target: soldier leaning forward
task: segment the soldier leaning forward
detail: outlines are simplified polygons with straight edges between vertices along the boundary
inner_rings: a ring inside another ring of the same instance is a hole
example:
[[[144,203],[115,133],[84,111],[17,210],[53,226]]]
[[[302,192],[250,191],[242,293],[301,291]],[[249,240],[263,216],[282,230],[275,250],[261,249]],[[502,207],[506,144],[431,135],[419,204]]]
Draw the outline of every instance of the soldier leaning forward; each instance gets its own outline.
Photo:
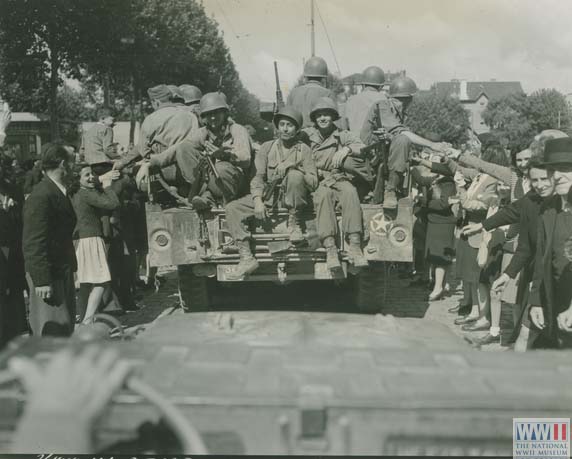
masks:
[[[138,145],[119,161],[115,163],[114,168],[121,169],[132,162],[161,152],[188,137],[199,128],[197,118],[183,108],[173,103],[173,93],[166,85],[162,84],[148,89],[148,94],[155,111],[146,117],[142,124],[139,136]],[[166,180],[170,182],[174,181],[176,176],[174,167],[162,172]]]
[[[317,230],[323,245],[327,250],[327,267],[332,270],[341,268],[335,238],[337,231],[336,206],[341,207],[342,217],[342,229],[349,239],[349,248],[348,252],[350,260],[357,268],[368,265],[361,248],[363,228],[363,219],[359,196],[354,181],[371,181],[371,173],[368,165],[359,155],[364,145],[357,136],[346,130],[339,130],[333,122],[340,117],[335,103],[328,98],[319,99],[310,113],[315,127],[305,130],[309,140],[320,179],[320,184],[314,196]]]
[[[410,78],[401,76],[391,82],[389,93],[390,97],[381,99],[372,105],[364,121],[360,135],[361,139],[365,144],[370,145],[377,141],[377,136],[382,132],[390,135],[391,141],[389,149],[388,162],[389,177],[385,185],[384,202],[384,207],[397,207],[397,192],[403,181],[403,177],[408,168],[411,144],[429,148],[436,151],[446,151],[446,145],[430,141],[412,132],[405,126],[406,110],[412,99],[413,95],[417,90],[415,83]]]
[[[201,115],[204,126],[195,131],[190,137],[158,154],[152,155],[139,173],[139,178],[147,176],[149,167],[166,167],[176,164],[183,178],[190,186],[189,197],[194,208],[199,211],[209,209],[218,201],[229,202],[241,196],[245,191],[252,155],[252,147],[247,129],[229,119],[229,110],[224,93],[206,93],[200,100]]]
[[[303,241],[304,237],[300,224],[299,212],[310,205],[312,192],[316,189],[318,182],[317,172],[310,149],[298,136],[303,120],[301,113],[290,107],[284,107],[274,117],[274,123],[278,130],[279,139],[263,143],[255,159],[255,174],[250,185],[251,194],[229,203],[226,207],[226,212],[229,229],[239,248],[240,262],[230,274],[229,279],[238,280],[257,269],[258,263],[252,253],[250,246],[251,237],[245,226],[245,221],[253,217],[259,220],[265,220],[267,206],[284,205],[289,211],[288,229],[290,241],[295,244]]]

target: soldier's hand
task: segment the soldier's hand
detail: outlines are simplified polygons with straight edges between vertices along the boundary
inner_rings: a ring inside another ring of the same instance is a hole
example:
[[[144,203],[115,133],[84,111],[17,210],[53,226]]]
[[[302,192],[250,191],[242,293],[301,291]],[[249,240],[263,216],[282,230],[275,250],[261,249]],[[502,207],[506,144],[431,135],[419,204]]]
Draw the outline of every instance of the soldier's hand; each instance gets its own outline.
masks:
[[[530,318],[532,322],[537,328],[541,330],[545,328],[545,322],[543,308],[539,306],[534,306],[530,308]]]
[[[148,162],[143,162],[140,167],[135,178],[138,189],[142,190],[142,183],[146,183],[148,181],[149,177],[149,173],[150,163]]]
[[[344,147],[336,152],[333,157],[332,160],[332,166],[336,169],[340,169],[346,157],[349,155],[350,151],[347,147]]]
[[[35,294],[41,299],[45,301],[45,300],[49,300],[52,296],[53,292],[52,286],[51,285],[48,285],[44,286],[39,286],[35,287]]]
[[[254,199],[254,214],[255,218],[261,221],[263,221],[267,218],[266,211],[266,207],[264,203],[261,198],[258,197]]]

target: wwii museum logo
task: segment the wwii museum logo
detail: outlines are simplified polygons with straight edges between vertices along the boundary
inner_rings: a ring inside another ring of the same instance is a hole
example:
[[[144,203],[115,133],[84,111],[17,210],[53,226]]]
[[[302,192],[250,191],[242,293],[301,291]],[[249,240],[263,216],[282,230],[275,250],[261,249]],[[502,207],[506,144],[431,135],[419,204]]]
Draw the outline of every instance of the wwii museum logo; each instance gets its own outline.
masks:
[[[540,458],[570,458],[570,418],[513,418],[513,457],[516,459],[525,458],[529,459]]]

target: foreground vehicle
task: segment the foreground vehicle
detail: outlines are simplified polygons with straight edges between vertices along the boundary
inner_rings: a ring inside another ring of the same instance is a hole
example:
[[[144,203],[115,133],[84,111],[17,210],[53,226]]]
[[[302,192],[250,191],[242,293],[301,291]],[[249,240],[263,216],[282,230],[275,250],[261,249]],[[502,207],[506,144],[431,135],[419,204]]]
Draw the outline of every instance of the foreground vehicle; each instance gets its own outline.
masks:
[[[445,326],[428,320],[402,319],[379,315],[262,311],[183,314],[179,311],[158,320],[134,342],[100,343],[117,348],[123,357],[137,365],[137,376],[169,399],[198,433],[210,454],[406,455],[511,456],[513,417],[568,417],[572,406],[572,395],[567,386],[571,369],[569,352],[537,352],[528,354],[484,353],[469,348]],[[139,452],[180,453],[183,448],[163,422],[158,424],[158,410],[129,389],[117,396],[96,431],[98,451],[118,454]],[[0,452],[8,451],[11,438],[25,399],[17,383],[0,384]],[[0,357],[0,370],[4,370],[11,355],[27,355],[43,361],[55,350],[71,346],[81,347],[85,344],[63,339],[30,339],[14,342]]]

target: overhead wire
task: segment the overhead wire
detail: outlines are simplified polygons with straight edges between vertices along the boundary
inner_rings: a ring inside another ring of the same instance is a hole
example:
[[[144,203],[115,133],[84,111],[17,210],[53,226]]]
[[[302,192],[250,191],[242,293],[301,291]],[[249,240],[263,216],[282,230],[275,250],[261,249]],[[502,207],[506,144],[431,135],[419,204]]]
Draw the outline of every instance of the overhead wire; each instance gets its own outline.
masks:
[[[323,19],[317,0],[315,0],[314,3],[316,7],[317,12],[325,32],[329,45],[331,51],[339,74],[341,77],[341,71],[337,57],[331,40],[324,20]]]
[[[241,40],[240,41],[240,36],[237,32],[229,18],[224,10],[220,1],[216,0],[216,3],[224,19],[228,25],[232,33],[238,42],[238,43],[243,55],[245,55],[250,61],[253,66],[255,65],[252,59],[252,55],[246,51]],[[259,80],[264,86],[267,90],[271,90],[267,83],[260,75],[257,71],[256,75]]]

